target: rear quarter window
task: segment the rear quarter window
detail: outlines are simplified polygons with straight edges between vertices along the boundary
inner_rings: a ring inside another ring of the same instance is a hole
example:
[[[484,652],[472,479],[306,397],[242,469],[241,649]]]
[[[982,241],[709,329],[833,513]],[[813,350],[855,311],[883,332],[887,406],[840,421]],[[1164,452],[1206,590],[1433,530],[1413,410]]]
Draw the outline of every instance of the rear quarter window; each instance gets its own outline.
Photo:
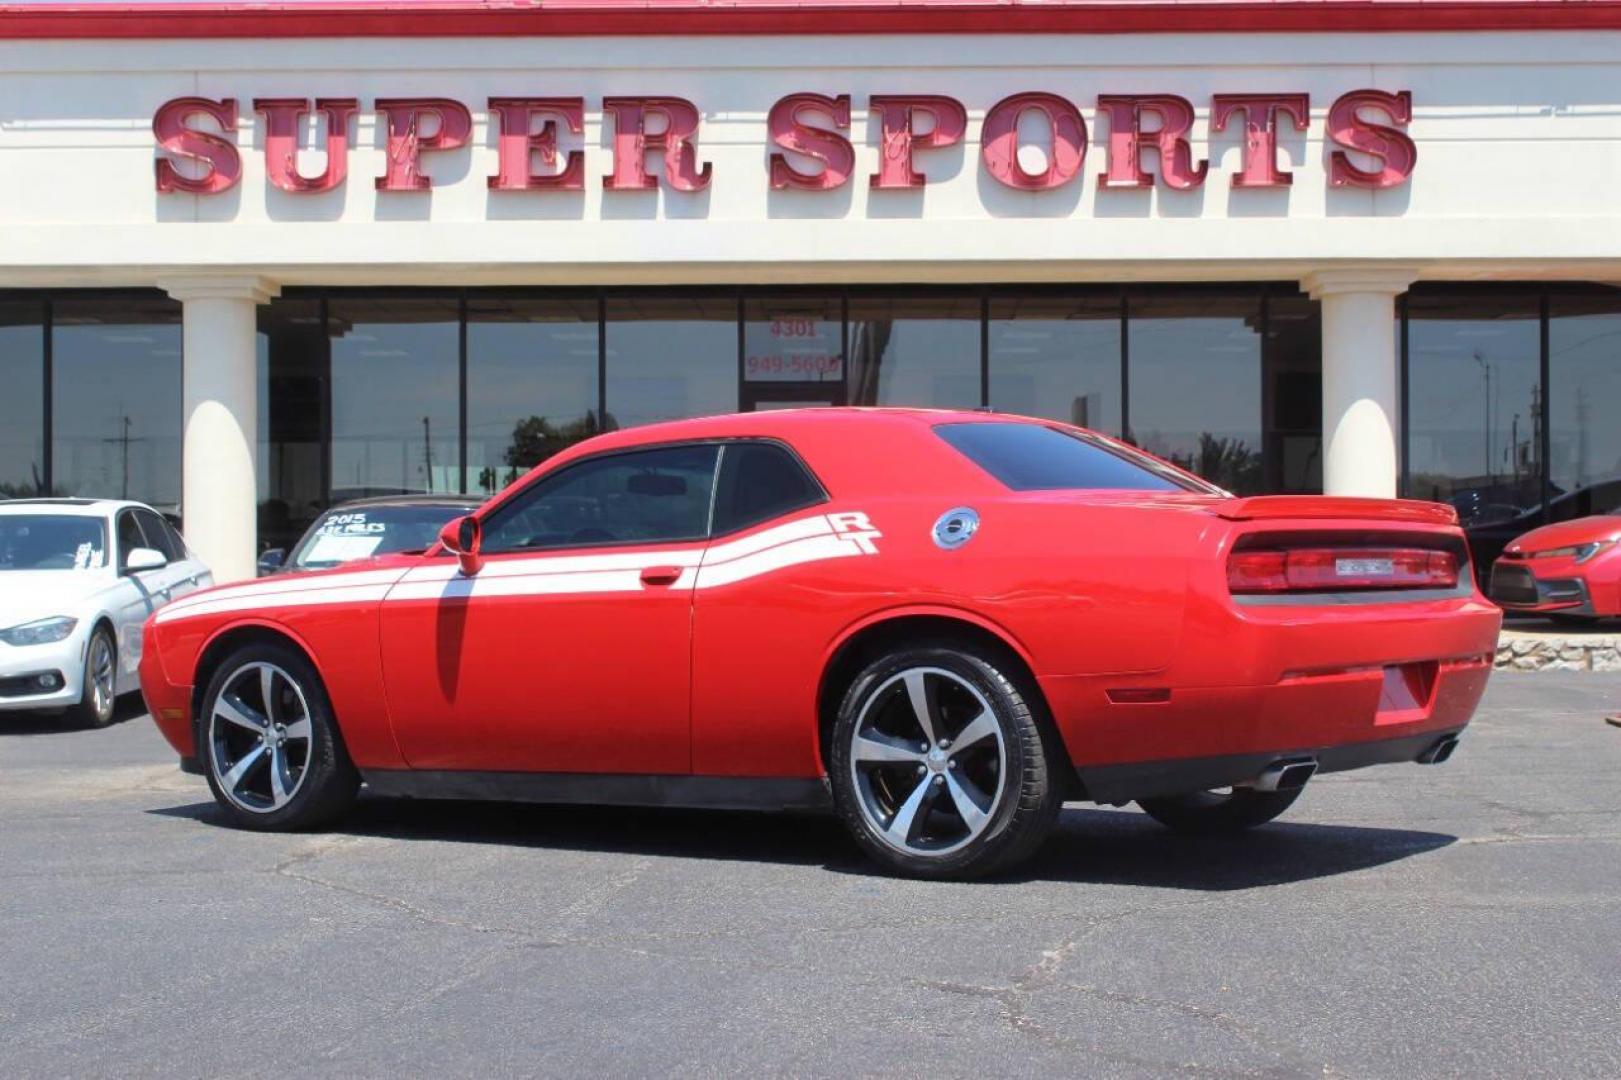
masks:
[[[1155,469],[1149,461],[1138,462],[1098,440],[1038,424],[989,421],[937,425],[935,431],[943,440],[1009,488],[1018,491],[1079,489],[1164,491],[1199,490],[1175,474]]]

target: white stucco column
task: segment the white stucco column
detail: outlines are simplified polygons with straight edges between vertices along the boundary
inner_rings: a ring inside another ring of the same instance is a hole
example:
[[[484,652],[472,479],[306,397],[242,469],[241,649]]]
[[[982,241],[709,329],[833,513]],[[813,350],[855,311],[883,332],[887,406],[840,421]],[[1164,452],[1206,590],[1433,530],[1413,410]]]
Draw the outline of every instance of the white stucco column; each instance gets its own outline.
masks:
[[[159,285],[183,304],[183,415],[182,512],[188,544],[211,568],[218,583],[254,577],[257,552],[257,495],[256,472],[257,426],[256,329],[257,306],[276,295],[280,287],[255,275],[165,278]]]
[[[1410,286],[1416,275],[1402,269],[1323,269],[1304,278],[1303,287],[1321,303],[1322,335],[1323,474],[1325,495],[1395,498],[1398,484],[1398,372],[1396,350],[1395,299]]]

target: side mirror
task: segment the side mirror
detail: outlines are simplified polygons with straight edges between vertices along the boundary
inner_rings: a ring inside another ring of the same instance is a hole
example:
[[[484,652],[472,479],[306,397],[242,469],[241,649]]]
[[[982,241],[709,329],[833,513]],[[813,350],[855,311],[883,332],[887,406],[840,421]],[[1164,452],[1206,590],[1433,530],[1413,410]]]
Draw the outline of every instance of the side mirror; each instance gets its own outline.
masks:
[[[457,555],[462,573],[467,576],[476,575],[484,562],[479,553],[481,542],[481,526],[478,518],[471,514],[451,520],[441,530],[439,536],[440,543],[449,551]]]
[[[258,576],[267,576],[281,569],[285,561],[286,555],[285,549],[278,548],[266,549],[260,556],[257,563]]]
[[[126,572],[135,573],[163,568],[168,562],[167,557],[161,552],[155,549],[140,547],[129,550],[126,560],[125,566]]]

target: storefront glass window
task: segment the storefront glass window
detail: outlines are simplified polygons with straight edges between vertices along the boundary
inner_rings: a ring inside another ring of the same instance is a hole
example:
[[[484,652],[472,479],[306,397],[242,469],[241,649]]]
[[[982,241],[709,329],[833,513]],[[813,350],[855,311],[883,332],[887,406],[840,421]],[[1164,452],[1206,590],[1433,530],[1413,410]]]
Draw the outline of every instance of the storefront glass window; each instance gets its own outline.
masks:
[[[1541,473],[1538,450],[1540,326],[1538,297],[1529,294],[1500,292],[1467,293],[1415,291],[1408,296],[1408,491],[1413,497],[1454,504],[1465,527],[1513,522],[1540,507]]]
[[[135,499],[171,513],[180,509],[182,428],[180,304],[159,293],[53,300],[53,487],[60,493],[93,497]]]
[[[840,404],[844,401],[845,359],[843,345],[843,305],[837,296],[789,296],[748,299],[744,306],[741,406],[745,409]]]
[[[336,503],[364,496],[399,493],[460,491],[461,481],[458,458],[459,338],[458,305],[454,297],[401,295],[385,297],[332,297],[328,307],[328,329],[331,345],[331,502]]]
[[[990,406],[1000,411],[1058,420],[1116,435],[1120,434],[1121,350],[1121,303],[1118,294],[1075,297],[995,297],[990,302],[988,336]]]
[[[483,297],[467,301],[467,490],[491,495],[543,460],[600,430],[598,415],[598,304],[595,298],[562,300]]]
[[[1262,380],[1261,299],[1258,291],[1223,292],[1194,291],[1134,294],[1129,299],[1129,435],[1138,445],[1240,495],[1265,490],[1262,462]]]
[[[736,299],[722,294],[700,297],[648,295],[610,298],[606,306],[606,426],[610,429],[631,427],[662,420],[730,412],[738,409],[738,312]]]
[[[0,498],[39,494],[44,490],[43,401],[44,359],[43,304],[37,301],[0,302],[0,387],[5,387],[0,396]]]
[[[1319,304],[1307,296],[1278,290],[1270,292],[1266,299],[1266,339],[1263,360],[1263,411],[1265,418],[1265,491],[1278,493],[1321,493],[1323,475],[1321,418],[1322,400],[1321,320]]]
[[[937,407],[977,407],[980,403],[980,302],[978,298],[896,298],[851,298],[849,305],[849,400],[850,404]]]
[[[290,550],[306,528],[328,504],[325,493],[327,351],[319,298],[281,298],[259,308],[258,327],[259,431],[259,517],[258,528],[260,548]]]
[[[1621,294],[1596,298],[1556,297],[1551,304],[1549,333],[1550,487],[1550,517],[1557,521],[1598,513],[1621,513],[1621,381]]]

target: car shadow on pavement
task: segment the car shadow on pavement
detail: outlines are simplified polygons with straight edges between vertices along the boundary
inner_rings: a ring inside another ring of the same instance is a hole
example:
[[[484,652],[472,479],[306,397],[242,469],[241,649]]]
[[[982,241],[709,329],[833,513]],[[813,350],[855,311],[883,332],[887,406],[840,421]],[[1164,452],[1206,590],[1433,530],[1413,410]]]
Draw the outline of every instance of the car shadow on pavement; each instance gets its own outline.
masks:
[[[676,809],[544,805],[364,798],[331,832],[409,841],[432,841],[822,867],[837,873],[879,877],[884,872],[862,854],[835,818]],[[1226,891],[1297,882],[1355,872],[1433,851],[1454,843],[1457,837],[1442,833],[1361,826],[1276,822],[1237,836],[1192,837],[1173,834],[1138,812],[1067,807],[1055,832],[1034,858],[1011,873],[986,881],[1060,881],[1206,891]],[[151,810],[155,815],[184,818],[223,828],[226,819],[212,801]]]
[[[75,727],[65,713],[24,712],[0,712],[0,738],[11,736],[56,735],[91,732],[97,729]],[[144,718],[147,713],[140,693],[132,692],[121,695],[115,702],[114,715],[111,726],[116,726],[133,719]]]

